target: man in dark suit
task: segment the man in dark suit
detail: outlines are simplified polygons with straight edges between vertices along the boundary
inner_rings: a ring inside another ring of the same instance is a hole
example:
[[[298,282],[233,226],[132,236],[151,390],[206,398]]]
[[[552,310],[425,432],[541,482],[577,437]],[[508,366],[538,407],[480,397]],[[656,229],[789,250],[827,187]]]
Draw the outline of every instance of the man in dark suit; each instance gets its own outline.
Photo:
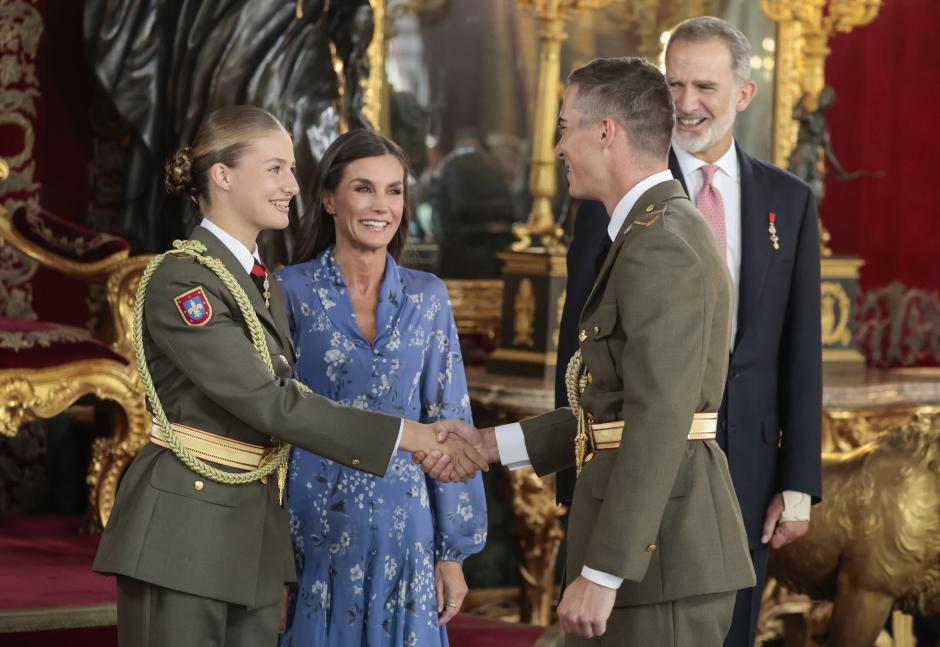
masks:
[[[676,106],[676,124],[668,166],[718,237],[732,277],[735,314],[732,324],[732,351],[724,400],[719,415],[718,442],[727,455],[744,520],[758,585],[738,593],[732,625],[725,646],[752,647],[770,546],[781,547],[808,530],[810,504],[820,498],[821,355],[819,231],[814,197],[808,185],[787,172],[749,156],[732,139],[735,114],[747,108],[757,88],[750,78],[750,47],[744,35],[722,20],[705,16],[681,23],[672,33],[666,52],[666,75]],[[577,237],[604,213],[599,203],[584,203],[580,213],[569,261],[568,301],[583,303],[590,288],[583,275],[592,271],[599,246],[588,249]],[[571,315],[561,323],[558,366],[564,366],[569,358],[562,355],[573,335]],[[561,483],[559,499],[571,498]]]

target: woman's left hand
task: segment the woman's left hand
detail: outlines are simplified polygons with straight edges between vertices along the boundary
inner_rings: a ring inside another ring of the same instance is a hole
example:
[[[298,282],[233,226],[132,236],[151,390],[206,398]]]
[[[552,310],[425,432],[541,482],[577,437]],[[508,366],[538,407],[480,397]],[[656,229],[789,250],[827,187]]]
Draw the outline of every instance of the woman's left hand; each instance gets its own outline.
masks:
[[[435,574],[437,598],[437,606],[439,614],[439,623],[444,626],[459,612],[468,589],[463,573],[461,563],[452,561],[438,561],[435,566]]]

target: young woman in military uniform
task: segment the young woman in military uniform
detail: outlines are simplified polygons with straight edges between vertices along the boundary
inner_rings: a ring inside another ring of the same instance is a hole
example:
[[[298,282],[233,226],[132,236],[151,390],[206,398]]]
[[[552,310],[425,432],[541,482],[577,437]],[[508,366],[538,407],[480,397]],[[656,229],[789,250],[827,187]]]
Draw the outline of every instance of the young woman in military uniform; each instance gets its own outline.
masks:
[[[464,443],[437,445],[436,431],[447,424],[427,425],[337,405],[292,381],[293,354],[282,295],[259,260],[255,241],[261,230],[286,228],[290,201],[297,192],[292,141],[282,125],[269,113],[251,106],[231,106],[213,112],[199,129],[192,146],[181,149],[167,165],[167,189],[195,200],[204,218],[189,241],[177,242],[171,251],[156,257],[142,276],[135,313],[135,341],[138,364],[154,420],[151,442],[136,456],[123,479],[94,564],[95,571],[118,576],[118,628],[121,647],[275,645],[285,583],[295,582],[294,562],[282,498],[289,443],[366,472],[383,475],[395,450],[439,450],[450,457],[452,469],[445,480],[464,479],[486,463]]]

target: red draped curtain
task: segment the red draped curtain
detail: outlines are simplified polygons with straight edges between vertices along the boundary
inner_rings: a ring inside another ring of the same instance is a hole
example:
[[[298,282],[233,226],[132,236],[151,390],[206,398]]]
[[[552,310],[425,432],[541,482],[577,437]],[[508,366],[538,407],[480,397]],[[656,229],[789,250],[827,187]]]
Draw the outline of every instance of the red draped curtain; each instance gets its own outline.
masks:
[[[826,71],[827,83],[834,88],[838,99],[828,114],[833,150],[847,170],[882,170],[884,175],[847,182],[828,181],[821,211],[823,220],[832,235],[831,246],[835,254],[856,254],[866,262],[861,275],[862,290],[877,289],[897,280],[907,287],[940,292],[940,164],[933,158],[940,150],[940,127],[934,123],[940,102],[940,39],[936,30],[940,22],[940,3],[935,0],[885,0],[877,19],[869,25],[832,37]]]

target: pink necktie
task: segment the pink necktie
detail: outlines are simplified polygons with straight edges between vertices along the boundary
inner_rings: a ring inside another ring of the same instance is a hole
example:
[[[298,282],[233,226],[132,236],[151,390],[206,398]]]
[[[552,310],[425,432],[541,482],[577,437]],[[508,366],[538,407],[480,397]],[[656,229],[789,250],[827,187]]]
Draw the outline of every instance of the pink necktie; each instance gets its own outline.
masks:
[[[726,240],[725,217],[722,197],[713,183],[713,177],[719,166],[712,164],[701,166],[704,182],[696,198],[696,206],[703,216],[717,239],[722,253],[726,252]]]

